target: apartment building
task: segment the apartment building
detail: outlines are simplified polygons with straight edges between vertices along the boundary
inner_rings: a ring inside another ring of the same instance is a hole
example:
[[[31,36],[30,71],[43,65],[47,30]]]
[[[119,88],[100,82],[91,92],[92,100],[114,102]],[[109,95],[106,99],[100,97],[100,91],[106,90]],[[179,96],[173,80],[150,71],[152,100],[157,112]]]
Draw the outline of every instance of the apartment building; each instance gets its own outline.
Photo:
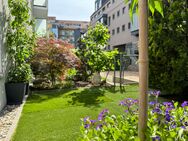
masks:
[[[76,46],[76,44],[81,35],[85,33],[86,32],[88,27],[90,23],[86,21],[74,21],[60,20],[56,20],[56,17],[49,17],[48,20],[48,30],[52,33],[53,33],[56,38],[61,39],[65,41],[67,41],[73,45]]]
[[[47,35],[47,27],[48,11],[48,0],[32,0],[33,7],[31,8],[33,9],[32,12],[33,16],[35,19],[35,26],[34,28],[36,32],[39,36],[43,36]]]
[[[133,22],[131,22],[129,14],[130,2],[127,4],[125,4],[124,0],[96,0],[95,3],[95,11],[91,16],[91,25],[93,26],[98,22],[100,22],[107,26],[109,30],[109,32],[111,36],[110,38],[108,47],[105,49],[110,50],[111,50],[117,47],[120,52],[126,52],[127,55],[132,56],[138,55],[138,19],[135,13],[133,17]],[[132,57],[133,64],[136,60],[135,59],[134,61]]]

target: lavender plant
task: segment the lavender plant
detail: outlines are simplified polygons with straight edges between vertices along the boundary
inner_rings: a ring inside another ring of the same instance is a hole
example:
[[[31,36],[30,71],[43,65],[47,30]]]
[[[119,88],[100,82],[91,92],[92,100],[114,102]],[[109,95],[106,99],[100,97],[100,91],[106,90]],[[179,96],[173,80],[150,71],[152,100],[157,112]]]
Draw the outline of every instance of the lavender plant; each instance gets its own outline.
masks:
[[[108,109],[103,110],[98,116],[98,119],[94,120],[87,117],[82,120],[81,133],[82,136],[78,139],[81,141],[126,141],[124,140],[131,141],[139,141],[137,132],[138,128],[137,123],[138,125],[138,105],[139,101],[136,99],[128,98],[120,101],[119,105],[123,107],[124,111],[123,115],[111,115]],[[148,116],[147,129],[146,133],[147,141],[188,141],[188,101],[183,102],[180,106],[177,102],[164,102],[162,103],[158,102],[158,97],[161,91],[153,91],[149,94],[156,97],[155,101],[149,101]]]

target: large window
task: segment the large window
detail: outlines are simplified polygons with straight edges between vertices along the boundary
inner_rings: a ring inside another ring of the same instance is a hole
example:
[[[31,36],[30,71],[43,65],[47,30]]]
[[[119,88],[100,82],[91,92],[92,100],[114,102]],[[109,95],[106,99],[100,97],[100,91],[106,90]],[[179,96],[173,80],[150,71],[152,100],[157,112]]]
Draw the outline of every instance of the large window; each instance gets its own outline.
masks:
[[[39,6],[47,6],[47,0],[34,0],[34,5]]]
[[[38,35],[46,35],[47,28],[47,24],[46,19],[36,19],[36,23],[35,30]]]

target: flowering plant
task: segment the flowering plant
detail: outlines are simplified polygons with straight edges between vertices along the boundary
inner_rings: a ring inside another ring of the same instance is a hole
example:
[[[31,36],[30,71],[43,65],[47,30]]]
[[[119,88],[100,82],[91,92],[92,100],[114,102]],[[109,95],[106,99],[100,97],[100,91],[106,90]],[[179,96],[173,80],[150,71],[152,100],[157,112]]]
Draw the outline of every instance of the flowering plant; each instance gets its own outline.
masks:
[[[127,98],[120,102],[119,105],[125,107],[125,113],[121,115],[110,115],[107,109],[103,110],[99,115],[97,120],[92,120],[88,117],[84,118],[82,122],[81,130],[82,136],[80,139],[82,141],[121,141],[127,140],[128,141],[139,141],[137,132],[138,128],[138,100],[130,98]],[[183,102],[180,106],[177,102],[167,102],[159,103],[157,99],[160,93],[159,91],[155,91],[150,94],[156,96],[156,101],[149,101],[148,116],[147,129],[146,134],[146,138],[148,141],[152,140],[153,141],[184,141],[188,140],[188,101]]]

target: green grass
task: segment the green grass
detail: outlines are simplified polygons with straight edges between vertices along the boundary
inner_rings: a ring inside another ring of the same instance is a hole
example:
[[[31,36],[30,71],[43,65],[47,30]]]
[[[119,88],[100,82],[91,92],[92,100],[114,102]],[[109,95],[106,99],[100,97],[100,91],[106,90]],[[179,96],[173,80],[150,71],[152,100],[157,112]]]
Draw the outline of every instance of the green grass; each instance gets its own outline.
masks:
[[[13,137],[13,141],[72,141],[76,140],[79,136],[80,132],[81,118],[88,116],[92,118],[96,118],[100,111],[106,108],[110,110],[110,113],[116,114],[123,113],[123,108],[118,105],[119,101],[127,97],[138,98],[138,85],[130,85],[125,87],[120,91],[119,87],[115,90],[112,88],[89,88],[69,89],[58,91],[49,91],[33,92],[30,96],[25,105],[17,128],[15,133]]]

